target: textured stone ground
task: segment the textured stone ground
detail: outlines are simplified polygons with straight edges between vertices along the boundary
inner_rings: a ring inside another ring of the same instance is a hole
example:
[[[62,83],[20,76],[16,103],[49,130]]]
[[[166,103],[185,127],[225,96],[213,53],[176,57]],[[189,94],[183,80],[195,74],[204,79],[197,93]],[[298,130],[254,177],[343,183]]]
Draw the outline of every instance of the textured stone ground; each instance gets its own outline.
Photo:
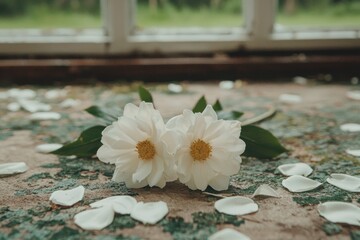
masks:
[[[360,149],[360,133],[343,133],[339,128],[340,124],[349,122],[360,123],[360,102],[346,98],[346,92],[355,86],[339,85],[323,85],[314,83],[303,86],[287,83],[270,83],[244,84],[240,87],[232,90],[222,90],[215,84],[186,84],[186,91],[181,94],[168,94],[165,84],[150,88],[153,92],[157,108],[167,117],[181,112],[183,108],[191,108],[197,99],[204,93],[209,102],[213,102],[220,97],[224,106],[229,109],[245,111],[244,120],[263,112],[270,106],[277,106],[278,112],[273,118],[259,124],[274,133],[290,151],[272,160],[267,159],[263,160],[244,158],[241,170],[232,180],[230,189],[222,194],[250,196],[260,184],[269,184],[281,194],[282,198],[256,198],[260,208],[257,213],[239,217],[229,216],[215,212],[213,205],[217,199],[197,191],[192,191],[177,182],[168,184],[164,189],[148,188],[134,190],[128,189],[122,184],[110,182],[114,167],[102,163],[95,158],[89,159],[59,157],[35,152],[35,146],[42,143],[62,143],[75,139],[82,130],[97,123],[96,119],[81,110],[91,105],[116,106],[122,107],[128,102],[138,102],[136,87],[118,84],[82,86],[46,87],[23,86],[37,91],[38,99],[51,104],[54,110],[62,114],[62,120],[34,122],[28,120],[29,113],[25,111],[9,112],[6,107],[10,100],[0,99],[0,163],[23,161],[28,164],[29,170],[25,173],[8,177],[0,178],[0,239],[204,239],[219,229],[230,227],[238,230],[254,239],[360,239],[360,227],[330,223],[320,217],[316,209],[318,203],[333,200],[352,202],[360,206],[360,195],[344,191],[327,184],[316,190],[304,193],[290,193],[281,186],[281,182],[284,177],[275,169],[280,164],[301,161],[309,164],[315,169],[310,178],[323,182],[330,173],[347,173],[353,175],[360,175],[360,159],[346,154],[344,149],[351,148]],[[131,194],[139,201],[156,201],[161,200],[167,202],[170,212],[166,218],[154,226],[147,226],[133,220],[129,217],[117,215],[113,223],[102,231],[84,231],[74,224],[73,217],[76,213],[88,208],[89,203],[102,198],[120,194]],[[70,208],[61,208],[52,204],[47,200],[54,190],[71,188],[80,184],[84,185],[86,189],[84,200]],[[63,88],[67,90],[67,97],[80,99],[82,103],[74,108],[65,110],[60,108],[59,103],[65,98],[48,99],[44,97],[47,90]],[[303,97],[303,104],[286,104],[277,102],[278,96],[282,93],[296,93]],[[2,87],[0,92],[10,88]]]

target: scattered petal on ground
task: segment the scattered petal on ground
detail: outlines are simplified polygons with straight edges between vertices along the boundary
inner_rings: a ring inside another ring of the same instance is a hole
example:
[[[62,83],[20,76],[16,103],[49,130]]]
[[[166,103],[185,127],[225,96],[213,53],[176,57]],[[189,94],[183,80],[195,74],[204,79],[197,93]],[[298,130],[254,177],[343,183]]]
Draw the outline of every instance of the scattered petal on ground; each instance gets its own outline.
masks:
[[[292,94],[281,94],[279,97],[279,101],[281,102],[294,104],[295,103],[300,103],[302,102],[302,98],[298,95]]]
[[[312,190],[322,185],[322,183],[299,175],[293,175],[295,176],[291,176],[286,179],[282,181],[282,185],[286,188],[291,192],[304,192]]]
[[[264,196],[275,197],[279,198],[280,196],[275,190],[268,185],[264,184],[262,185],[261,185],[257,188],[253,194],[253,197],[258,196]]]
[[[183,87],[181,85],[177,84],[170,83],[169,85],[168,83],[168,89],[170,92],[177,93],[181,93],[183,91]]]
[[[278,168],[278,169],[283,175],[287,176],[300,175],[304,176],[308,176],[312,173],[313,169],[307,164],[303,163],[291,163],[293,164],[288,164],[280,165]]]
[[[69,108],[74,107],[80,104],[81,102],[78,100],[73,99],[69,98],[70,99],[66,99],[60,103],[60,107],[63,108]]]
[[[352,176],[345,174],[331,174],[331,178],[327,178],[327,182],[341,189],[352,192],[360,192],[360,178]]]
[[[21,107],[30,112],[34,113],[36,112],[47,111],[51,110],[51,106],[47,104],[39,102],[40,101],[24,99],[20,99],[19,102],[19,103],[21,106]]]
[[[9,97],[20,99],[28,99],[36,97],[36,92],[30,89],[21,89],[13,88],[7,91]]]
[[[38,112],[30,115],[30,119],[33,120],[39,121],[44,120],[58,120],[62,117],[61,116],[59,113],[53,112]]]
[[[360,100],[360,90],[354,90],[352,91],[348,91],[346,94],[347,97],[353,100]]]
[[[87,210],[76,214],[74,218],[75,224],[85,230],[100,230],[106,227],[111,224],[114,218],[115,213],[112,208],[111,206],[104,206],[104,207],[93,209]]]
[[[117,213],[122,214],[130,214],[133,209],[137,203],[136,199],[130,196],[113,196],[98,201],[91,204],[90,205],[91,207],[96,208],[106,206],[112,206],[114,211]]]
[[[340,127],[340,128],[342,131],[351,132],[359,132],[360,130],[360,124],[354,123],[345,123],[347,124],[342,124]]]
[[[67,206],[71,206],[78,202],[82,200],[84,195],[85,189],[83,186],[79,186],[75,188],[68,190],[59,190],[52,193],[49,200],[58,205]]]
[[[251,199],[246,197],[236,196],[232,196],[234,197],[229,197],[221,199],[215,202],[215,209],[220,212],[223,213],[231,215],[243,215],[252,213],[258,211],[258,205]]]
[[[64,145],[60,144],[55,143],[51,144],[43,144],[37,145],[35,149],[36,149],[37,152],[42,153],[49,153],[58,149],[62,147]]]
[[[227,81],[222,81],[219,83],[219,87],[222,89],[228,90],[234,88],[234,82],[229,80],[225,80]]]
[[[16,102],[11,102],[13,103],[9,103],[7,106],[7,110],[14,112],[19,111],[21,108],[20,104]]]
[[[15,174],[22,173],[28,170],[26,163],[22,162],[15,162],[11,163],[8,163],[0,164],[0,176],[11,175]]]
[[[67,91],[63,89],[54,89],[47,91],[45,94],[45,98],[50,99],[55,99],[59,98],[66,97],[67,93]]]
[[[247,236],[233,229],[227,228],[224,229],[219,231],[209,237],[208,240],[249,240],[251,239]]]
[[[328,221],[336,223],[344,223],[352,225],[360,226],[360,208],[353,204],[344,202],[337,202],[333,201],[335,202],[328,202],[318,205],[318,210],[319,214],[328,220]]]
[[[168,208],[166,203],[162,201],[158,201],[160,202],[151,202],[147,203],[139,202],[134,208],[131,213],[131,217],[134,219],[139,221],[145,224],[155,224],[166,216],[168,212]]]
[[[353,149],[355,150],[347,149],[346,152],[347,153],[354,156],[359,157],[360,157],[360,149],[355,149],[357,150]]]

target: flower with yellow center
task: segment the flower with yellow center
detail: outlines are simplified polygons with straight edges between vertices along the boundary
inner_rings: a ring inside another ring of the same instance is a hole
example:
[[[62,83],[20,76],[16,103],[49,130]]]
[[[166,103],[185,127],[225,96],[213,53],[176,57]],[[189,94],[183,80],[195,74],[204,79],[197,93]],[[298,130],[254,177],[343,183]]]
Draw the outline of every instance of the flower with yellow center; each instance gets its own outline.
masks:
[[[237,121],[218,120],[216,113],[209,104],[202,113],[194,113],[188,110],[184,110],[183,114],[170,119],[167,124],[168,129],[176,130],[179,135],[180,143],[175,155],[177,169],[179,180],[193,190],[198,189],[204,191],[208,185],[218,191],[225,190],[228,188],[231,175],[238,173],[241,161],[240,155],[245,151],[245,143],[240,139],[241,123]]]
[[[117,182],[125,182],[126,186],[132,188],[137,188],[147,186],[157,186],[161,188],[165,186],[166,182],[175,180],[177,177],[175,169],[173,154],[177,145],[175,141],[174,132],[166,129],[163,119],[158,111],[154,109],[153,104],[142,102],[138,107],[130,103],[125,106],[123,116],[109,126],[104,129],[101,141],[103,145],[99,149],[96,156],[102,161],[106,163],[111,163],[116,165],[113,180]]]

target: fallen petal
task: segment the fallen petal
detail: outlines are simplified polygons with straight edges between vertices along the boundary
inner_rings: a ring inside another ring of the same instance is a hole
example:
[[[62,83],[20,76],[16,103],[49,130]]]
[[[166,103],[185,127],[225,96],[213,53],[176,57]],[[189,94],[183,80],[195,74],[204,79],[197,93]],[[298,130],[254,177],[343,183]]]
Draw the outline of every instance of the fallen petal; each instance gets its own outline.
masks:
[[[104,206],[104,207],[93,209],[87,210],[79,213],[74,216],[74,218],[75,224],[85,230],[100,230],[106,227],[111,224],[114,218],[115,213],[112,208],[111,206]]]
[[[78,202],[82,200],[84,195],[85,189],[82,185],[79,186],[73,189],[67,190],[59,190],[52,193],[49,200],[58,205],[67,206],[71,206]]]
[[[23,99],[27,99],[36,97],[36,92],[30,89],[21,89],[13,88],[7,91],[7,92],[10,97],[14,98]]]
[[[39,102],[35,100],[20,99],[19,102],[19,103],[21,106],[23,108],[28,111],[33,113],[36,112],[43,111],[47,111],[51,110],[51,106],[47,104]]]
[[[349,99],[356,100],[360,100],[360,92],[359,90],[356,90],[352,91],[348,91],[346,95]]]
[[[286,179],[282,181],[282,185],[286,188],[291,192],[303,192],[312,190],[322,185],[322,183],[299,175],[293,175],[295,176],[291,176]]]
[[[40,153],[49,153],[58,149],[62,147],[63,146],[62,144],[58,144],[54,143],[55,144],[41,144],[37,146],[36,146],[35,150]]]
[[[133,209],[137,203],[136,199],[130,196],[113,196],[98,201],[91,204],[89,205],[93,208],[96,208],[106,206],[112,206],[114,211],[117,213],[122,214],[130,214]]]
[[[360,178],[352,176],[345,174],[331,174],[331,178],[327,178],[327,182],[341,189],[352,192],[360,192]]]
[[[360,149],[354,150],[347,149],[346,152],[347,153],[354,156],[359,157],[360,157]]]
[[[259,211],[258,210],[258,205],[251,199],[246,197],[234,196],[233,197],[229,197],[221,199],[215,202],[215,209],[220,212],[223,213],[230,215],[243,215],[255,212]]]
[[[10,111],[14,112],[19,111],[21,107],[19,103],[15,102],[11,102],[13,103],[9,103],[7,106],[7,109]]]
[[[352,225],[360,226],[360,208],[353,204],[344,202],[339,202],[333,201],[335,202],[328,202],[318,205],[318,210],[319,214],[328,220],[328,221],[336,223],[344,223]]]
[[[294,163],[290,164],[284,164],[279,166],[278,169],[283,175],[288,176],[298,175],[307,176],[311,174],[313,170],[308,164],[302,163]]]
[[[351,132],[359,132],[360,130],[360,124],[354,123],[349,123],[345,124],[342,124],[340,127],[340,128],[342,131]]]
[[[183,91],[183,87],[181,85],[177,84],[170,83],[169,85],[168,83],[168,89],[170,92],[177,93],[181,93]]]
[[[67,95],[67,91],[63,89],[51,89],[53,90],[48,90],[45,94],[45,98],[50,99],[54,99],[64,97]]]
[[[80,101],[78,100],[70,99],[66,99],[60,103],[60,107],[63,108],[69,108],[74,107],[80,104]]]
[[[282,94],[279,96],[279,100],[280,102],[289,103],[300,103],[302,102],[302,98],[300,96],[293,94]]]
[[[219,86],[221,89],[229,90],[234,88],[234,82],[229,80],[223,80],[225,81],[220,81]]]
[[[156,223],[166,216],[168,212],[168,208],[166,203],[162,201],[158,201],[160,202],[153,202],[145,203],[141,202],[137,203],[131,213],[131,217],[134,219],[139,221],[145,224],[154,224]]]
[[[227,228],[224,229],[219,231],[209,237],[208,240],[249,240],[251,239],[247,236],[233,229]]]
[[[61,116],[59,113],[53,112],[38,112],[30,115],[30,119],[33,120],[39,121],[44,120],[58,120],[62,117]]]
[[[274,189],[269,186],[265,184],[264,185],[260,185],[255,191],[253,194],[253,197],[258,196],[266,196],[279,198],[280,196]]]
[[[12,163],[8,163],[0,164],[0,176],[8,175],[19,174],[17,173],[22,173],[28,170],[26,163],[22,162],[14,162]]]

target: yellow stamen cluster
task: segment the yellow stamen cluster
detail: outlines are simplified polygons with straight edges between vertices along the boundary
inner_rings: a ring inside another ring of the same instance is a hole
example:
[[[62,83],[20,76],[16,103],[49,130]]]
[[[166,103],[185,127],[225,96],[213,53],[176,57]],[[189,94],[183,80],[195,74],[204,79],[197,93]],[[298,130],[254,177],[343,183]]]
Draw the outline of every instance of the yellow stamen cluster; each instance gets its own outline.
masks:
[[[145,141],[138,142],[136,146],[136,150],[138,153],[138,157],[143,160],[152,160],[154,157],[156,153],[156,151],[155,147],[152,142],[148,140],[143,140]]]
[[[200,139],[196,139],[198,140],[193,141],[190,147],[190,153],[192,157],[195,161],[204,161],[208,159],[211,155],[212,151],[212,146]]]

